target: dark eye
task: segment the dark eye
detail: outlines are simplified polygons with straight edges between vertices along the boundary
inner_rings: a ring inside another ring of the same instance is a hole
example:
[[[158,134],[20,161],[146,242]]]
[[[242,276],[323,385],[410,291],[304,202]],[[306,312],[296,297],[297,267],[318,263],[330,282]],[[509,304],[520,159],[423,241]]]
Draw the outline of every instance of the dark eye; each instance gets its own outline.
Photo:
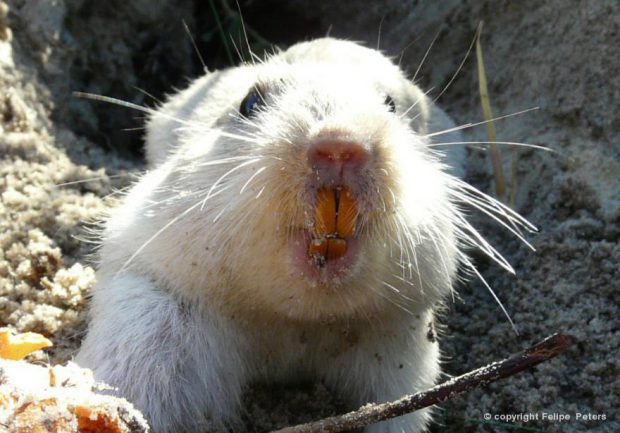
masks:
[[[240,114],[245,117],[248,117],[255,113],[255,112],[260,106],[264,105],[264,100],[261,94],[257,88],[252,88],[246,96],[241,103],[239,110]]]
[[[384,102],[387,105],[390,112],[394,112],[396,111],[396,107],[395,103],[392,98],[388,95],[386,95]]]

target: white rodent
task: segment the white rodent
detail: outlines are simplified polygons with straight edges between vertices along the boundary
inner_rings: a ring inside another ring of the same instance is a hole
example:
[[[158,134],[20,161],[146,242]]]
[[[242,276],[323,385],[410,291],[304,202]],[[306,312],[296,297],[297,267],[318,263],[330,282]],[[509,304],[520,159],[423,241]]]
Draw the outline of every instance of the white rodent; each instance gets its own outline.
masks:
[[[429,133],[454,129],[450,119],[382,53],[351,42],[327,38],[298,44],[265,60],[207,74],[173,96],[149,117],[145,152],[151,168],[130,190],[106,222],[92,302],[90,327],[76,360],[144,412],[155,433],[224,431],[239,428],[242,392],[253,382],[287,382],[305,378],[322,380],[354,408],[368,402],[383,402],[433,386],[440,372],[438,343],[432,331],[435,313],[451,290],[459,264],[468,262],[463,250],[467,243],[479,244],[493,256],[493,251],[464,220],[458,204],[469,190],[457,177],[459,155],[445,156],[434,149]],[[368,427],[367,432],[424,432],[432,414],[426,410]],[[439,133],[435,141],[459,140]]]

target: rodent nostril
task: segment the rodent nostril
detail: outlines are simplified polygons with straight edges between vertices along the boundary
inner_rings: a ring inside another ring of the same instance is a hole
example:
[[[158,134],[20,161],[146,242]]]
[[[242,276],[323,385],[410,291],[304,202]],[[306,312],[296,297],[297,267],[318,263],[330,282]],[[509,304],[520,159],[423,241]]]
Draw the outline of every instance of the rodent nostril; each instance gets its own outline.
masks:
[[[361,144],[354,142],[328,141],[321,141],[310,146],[308,150],[308,161],[312,168],[319,169],[330,169],[330,167],[339,168],[349,167],[354,168],[363,166],[368,161],[369,153],[367,149]]]

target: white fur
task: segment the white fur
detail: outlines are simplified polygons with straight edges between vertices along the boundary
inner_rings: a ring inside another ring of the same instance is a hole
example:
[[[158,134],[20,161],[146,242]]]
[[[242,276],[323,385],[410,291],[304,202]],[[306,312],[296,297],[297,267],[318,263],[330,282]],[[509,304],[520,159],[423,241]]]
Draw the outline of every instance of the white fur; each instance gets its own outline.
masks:
[[[433,386],[440,372],[438,343],[427,336],[436,309],[451,289],[460,253],[455,231],[460,215],[448,194],[452,179],[439,157],[430,150],[426,133],[452,127],[451,121],[382,54],[349,42],[325,39],[296,45],[262,63],[209,73],[169,99],[149,120],[146,153],[152,168],[133,188],[107,222],[101,250],[101,262],[93,295],[90,328],[77,359],[143,411],[156,433],[215,431],[238,427],[242,391],[254,381],[289,381],[304,377],[322,380],[356,407],[370,401],[383,402]],[[328,286],[316,284],[295,272],[287,253],[290,230],[307,226],[312,207],[304,197],[305,180],[312,174],[305,159],[305,148],[315,140],[326,137],[360,142],[376,155],[364,195],[374,211],[364,217],[359,258],[347,277]],[[371,426],[367,432],[423,432],[430,417],[428,410]],[[237,111],[242,99],[257,82],[268,89],[264,111],[250,121],[240,119]],[[397,102],[397,113],[389,113],[383,102],[387,93]]]

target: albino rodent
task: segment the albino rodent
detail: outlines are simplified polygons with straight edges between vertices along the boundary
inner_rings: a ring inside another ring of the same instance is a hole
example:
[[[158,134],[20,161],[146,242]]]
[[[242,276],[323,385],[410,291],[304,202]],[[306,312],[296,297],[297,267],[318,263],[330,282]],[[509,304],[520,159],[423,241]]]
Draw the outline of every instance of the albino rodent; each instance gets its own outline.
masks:
[[[263,61],[206,74],[172,97],[149,117],[145,150],[151,169],[133,186],[106,222],[92,304],[90,329],[76,360],[142,410],[155,433],[210,432],[240,429],[241,394],[253,382],[283,383],[307,379],[321,380],[355,408],[367,402],[383,402],[433,386],[440,372],[439,349],[433,330],[435,312],[451,292],[458,266],[467,262],[463,246],[473,242],[493,256],[495,251],[465,222],[458,205],[472,191],[447,168],[452,162],[433,147],[429,133],[455,127],[446,115],[383,54],[354,43],[328,38],[300,43]],[[426,429],[431,413],[427,410],[368,427],[367,432],[420,432]],[[503,208],[488,200],[490,211],[512,221]],[[449,141],[444,133],[432,137],[437,142]]]

